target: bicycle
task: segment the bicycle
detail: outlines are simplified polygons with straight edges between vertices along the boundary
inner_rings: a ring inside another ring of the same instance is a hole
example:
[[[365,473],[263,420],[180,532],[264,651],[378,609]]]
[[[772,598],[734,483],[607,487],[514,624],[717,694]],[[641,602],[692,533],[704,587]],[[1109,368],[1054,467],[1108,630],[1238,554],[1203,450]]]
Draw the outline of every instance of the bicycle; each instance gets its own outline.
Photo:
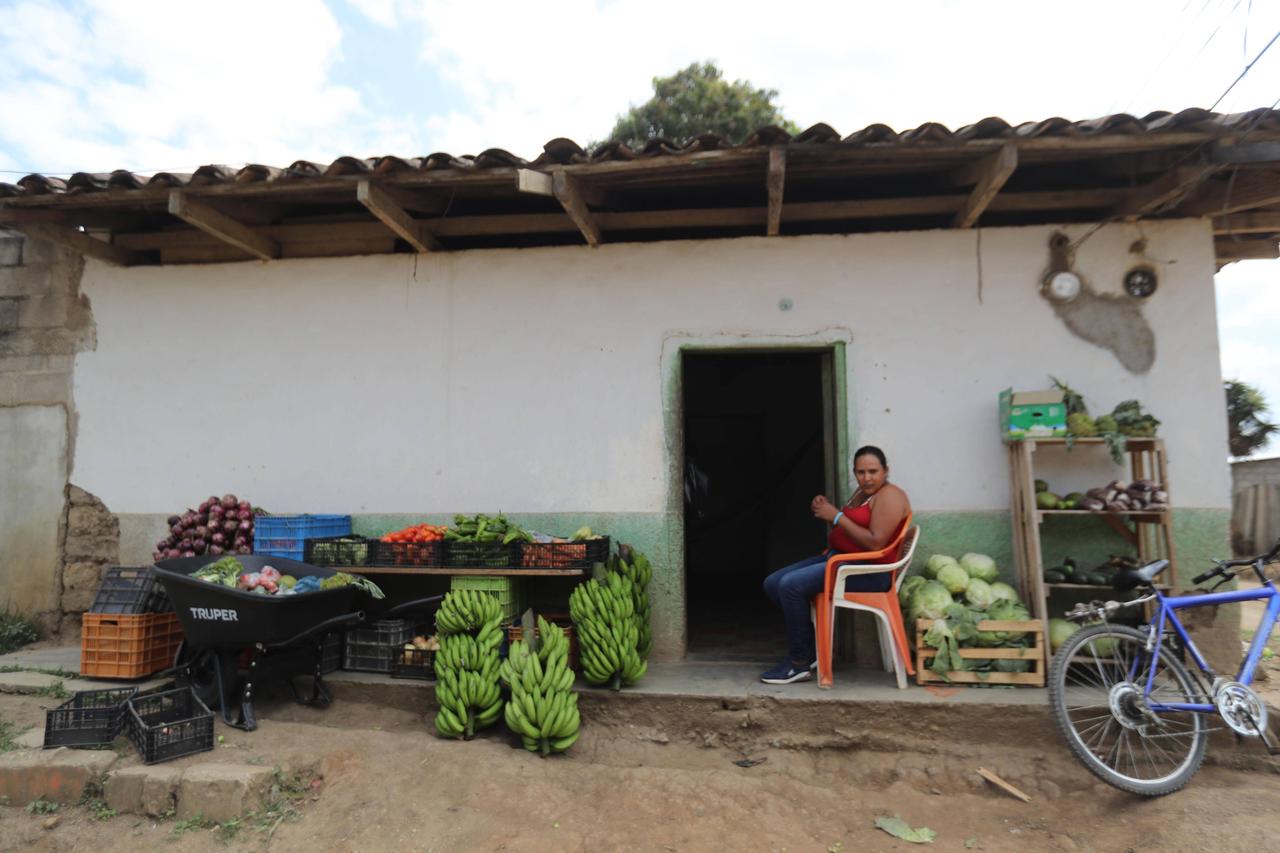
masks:
[[[1134,600],[1078,603],[1065,617],[1073,622],[1100,623],[1076,630],[1055,654],[1050,668],[1049,699],[1057,725],[1075,756],[1095,775],[1120,790],[1147,796],[1164,796],[1183,788],[1199,769],[1205,752],[1214,714],[1235,734],[1259,738],[1271,756],[1280,753],[1267,736],[1267,706],[1249,686],[1280,611],[1280,594],[1263,570],[1280,555],[1280,541],[1270,552],[1250,559],[1214,561],[1214,568],[1192,579],[1195,585],[1218,580],[1208,592],[1167,597],[1155,584],[1170,562],[1164,558],[1138,568],[1122,569],[1113,581],[1117,591],[1143,591]],[[1250,647],[1234,680],[1216,674],[1202,656],[1176,614],[1180,610],[1254,600],[1269,601]],[[1109,622],[1123,611],[1150,603],[1158,607],[1155,617],[1136,628]],[[1263,585],[1258,590],[1215,591],[1246,568],[1252,568]],[[1195,667],[1183,664],[1188,655]]]

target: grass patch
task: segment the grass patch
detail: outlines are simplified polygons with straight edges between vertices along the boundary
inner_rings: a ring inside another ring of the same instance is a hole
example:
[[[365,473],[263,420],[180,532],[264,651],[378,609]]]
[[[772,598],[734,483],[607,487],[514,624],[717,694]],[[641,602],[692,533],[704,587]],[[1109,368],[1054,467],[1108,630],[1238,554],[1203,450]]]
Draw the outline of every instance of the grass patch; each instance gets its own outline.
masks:
[[[69,698],[72,694],[66,690],[63,680],[59,680],[33,691],[32,695],[42,696],[61,700]]]
[[[38,640],[40,635],[34,621],[8,607],[0,616],[0,654],[6,654]]]
[[[75,679],[80,677],[79,673],[58,668],[49,668],[31,667],[15,665],[5,665],[0,667],[0,673],[27,672],[31,672],[50,675],[66,679]]]
[[[15,730],[13,724],[0,716],[0,753],[11,751],[17,748],[16,741],[18,734]]]
[[[41,797],[29,803],[26,809],[28,813],[46,815],[55,813],[60,809],[60,804],[56,802],[46,800]]]

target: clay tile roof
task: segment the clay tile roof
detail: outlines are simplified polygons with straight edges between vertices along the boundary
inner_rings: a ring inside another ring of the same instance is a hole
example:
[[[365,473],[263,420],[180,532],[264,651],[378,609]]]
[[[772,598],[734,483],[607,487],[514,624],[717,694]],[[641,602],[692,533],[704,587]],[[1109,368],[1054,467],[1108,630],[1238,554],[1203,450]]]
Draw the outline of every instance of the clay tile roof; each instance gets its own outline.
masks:
[[[830,125],[818,123],[793,136],[776,126],[761,127],[736,146],[714,133],[701,134],[684,144],[662,138],[649,139],[638,151],[619,141],[605,142],[589,152],[567,137],[549,140],[536,160],[529,161],[501,148],[490,148],[477,155],[455,155],[439,151],[424,157],[387,156],[368,158],[344,155],[327,164],[299,160],[283,168],[252,163],[236,170],[222,165],[203,165],[192,174],[163,172],[148,178],[122,169],[108,173],[77,172],[67,180],[32,173],[12,184],[0,182],[0,197],[93,193],[112,190],[303,180],[333,176],[384,175],[414,171],[461,170],[622,162],[640,158],[671,157],[736,148],[745,149],[776,145],[837,144],[852,147],[909,147],[925,150],[932,146],[983,140],[1095,137],[1110,134],[1134,136],[1175,132],[1203,133],[1209,138],[1238,132],[1280,132],[1280,110],[1264,109],[1225,115],[1194,108],[1176,112],[1156,111],[1140,118],[1124,113],[1077,121],[1056,117],[1013,125],[999,117],[991,116],[954,130],[934,121],[900,131],[883,124],[871,124],[842,138]]]

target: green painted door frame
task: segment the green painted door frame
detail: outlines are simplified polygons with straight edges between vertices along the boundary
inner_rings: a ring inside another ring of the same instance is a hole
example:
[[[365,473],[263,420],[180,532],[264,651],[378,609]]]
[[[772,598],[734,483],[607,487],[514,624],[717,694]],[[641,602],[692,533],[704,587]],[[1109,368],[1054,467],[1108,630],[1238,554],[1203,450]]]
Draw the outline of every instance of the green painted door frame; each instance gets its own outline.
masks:
[[[850,408],[846,348],[851,342],[851,332],[846,329],[834,328],[803,336],[749,335],[725,335],[697,336],[680,334],[670,335],[664,340],[662,351],[662,372],[665,444],[667,453],[666,515],[669,520],[667,540],[679,591],[678,615],[663,621],[681,632],[678,644],[683,654],[688,652],[687,580],[685,560],[685,536],[683,512],[684,418],[683,356],[686,352],[718,355],[809,352],[821,354],[825,429],[835,434],[826,437],[828,477],[834,488],[833,500],[842,501],[850,494],[851,472],[846,461],[850,446],[849,435],[854,418]]]

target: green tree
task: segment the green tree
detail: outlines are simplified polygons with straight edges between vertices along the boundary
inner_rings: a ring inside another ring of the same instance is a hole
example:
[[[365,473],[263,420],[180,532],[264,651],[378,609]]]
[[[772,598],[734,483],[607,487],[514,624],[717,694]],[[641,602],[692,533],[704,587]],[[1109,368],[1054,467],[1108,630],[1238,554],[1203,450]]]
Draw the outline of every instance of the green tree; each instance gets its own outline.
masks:
[[[1261,448],[1280,427],[1262,418],[1268,411],[1268,406],[1261,392],[1253,386],[1234,380],[1224,380],[1229,436],[1229,451],[1233,457],[1246,457]]]
[[[650,138],[663,137],[683,145],[705,131],[715,133],[735,144],[740,143],[756,129],[771,124],[779,126],[794,134],[800,129],[784,117],[774,102],[777,90],[756,88],[747,81],[739,80],[731,82],[724,80],[720,69],[712,62],[692,64],[668,77],[653,78],[654,96],[643,104],[631,107],[626,114],[619,116],[609,139],[624,142],[633,149],[643,146]]]

